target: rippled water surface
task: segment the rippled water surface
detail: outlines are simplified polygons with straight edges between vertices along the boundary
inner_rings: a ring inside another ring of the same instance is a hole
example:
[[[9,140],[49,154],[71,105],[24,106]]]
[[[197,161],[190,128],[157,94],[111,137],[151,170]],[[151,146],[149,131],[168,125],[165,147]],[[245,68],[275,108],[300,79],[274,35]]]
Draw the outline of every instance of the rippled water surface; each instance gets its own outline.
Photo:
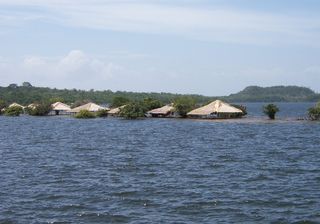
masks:
[[[0,117],[0,223],[267,223],[320,222],[320,123],[305,121],[288,121],[285,117],[303,116],[308,105],[295,105],[297,111],[292,113],[292,105],[283,104],[283,111],[278,121],[269,121],[260,116],[261,105],[254,104],[247,106],[253,111],[246,119],[227,121],[215,121],[168,119],[150,119],[131,121],[110,118],[89,120],[79,120],[67,117],[53,117],[37,118],[25,116],[17,118]]]

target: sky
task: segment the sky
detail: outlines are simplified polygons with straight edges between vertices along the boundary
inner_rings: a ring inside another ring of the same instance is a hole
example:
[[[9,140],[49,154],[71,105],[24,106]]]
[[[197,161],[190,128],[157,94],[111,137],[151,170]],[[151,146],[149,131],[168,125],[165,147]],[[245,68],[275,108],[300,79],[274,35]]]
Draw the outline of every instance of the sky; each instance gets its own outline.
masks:
[[[306,86],[320,93],[320,1],[314,0],[184,0],[0,0],[0,86],[27,81],[36,86],[67,88],[123,91],[187,93],[214,96],[228,95],[237,92],[250,85],[266,86],[281,85],[293,85]]]

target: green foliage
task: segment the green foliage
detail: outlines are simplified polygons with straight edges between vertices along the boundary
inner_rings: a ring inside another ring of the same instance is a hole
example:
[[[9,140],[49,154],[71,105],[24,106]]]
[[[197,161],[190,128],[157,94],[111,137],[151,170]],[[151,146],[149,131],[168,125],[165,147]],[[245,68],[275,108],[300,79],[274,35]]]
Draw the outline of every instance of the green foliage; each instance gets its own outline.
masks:
[[[146,112],[153,109],[162,107],[163,106],[165,105],[160,101],[159,100],[148,97],[149,98],[145,98],[143,101],[144,107],[146,111],[144,112]]]
[[[50,98],[49,101],[51,104],[58,102],[64,103],[66,101],[61,97],[52,97],[54,98]]]
[[[113,98],[112,103],[112,107],[116,107],[114,108],[118,107],[128,104],[130,101],[128,98],[120,96],[117,96]]]
[[[278,111],[279,113],[279,109],[276,105],[272,104],[269,104],[263,107],[263,112],[271,119],[275,119],[275,115]]]
[[[96,112],[96,116],[99,117],[107,117],[108,115],[108,110],[105,110],[101,109],[103,110],[99,110]]]
[[[18,116],[23,113],[23,108],[19,106],[13,106],[8,108],[7,108],[4,113],[4,115],[9,116]]]
[[[82,110],[74,116],[76,117],[74,118],[83,119],[89,119],[97,117],[95,115],[95,114],[87,110]]]
[[[78,102],[72,106],[74,107],[80,104],[82,105],[86,102],[90,101],[99,104],[105,104],[113,102],[114,98],[119,97],[128,99],[124,101],[114,99],[116,104],[120,106],[124,105],[129,101],[141,101],[146,98],[150,98],[155,99],[163,103],[163,104],[167,104],[171,102],[176,98],[184,95],[179,94],[163,93],[143,93],[127,92],[121,91],[113,92],[109,90],[101,91],[88,91],[73,89],[68,90],[66,89],[44,88],[42,87],[29,87],[17,86],[16,84],[11,87],[0,87],[0,98],[8,102],[16,102],[23,105],[27,105],[36,102],[49,102],[53,98],[59,99],[63,98],[63,103],[70,104]],[[186,95],[193,98],[200,103],[207,101],[212,98],[199,95]],[[56,101],[62,101],[61,99]]]
[[[27,82],[23,82],[22,85],[24,87],[32,87],[31,83]]]
[[[320,102],[314,107],[309,109],[308,112],[309,118],[312,120],[320,120]]]
[[[232,104],[230,105],[236,108],[239,109],[243,112],[244,117],[246,114],[247,116],[247,108],[244,106],[243,105]]]
[[[196,101],[193,98],[189,97],[180,97],[174,100],[174,106],[177,113],[182,117],[186,117],[188,112],[189,112],[194,109],[196,105]]]
[[[41,103],[35,103],[35,107],[32,108],[28,107],[27,106],[26,111],[29,115],[34,116],[44,116],[48,115],[51,110],[52,110],[51,103],[47,102],[43,102]]]
[[[5,108],[6,108],[7,104],[4,100],[0,99],[0,116]]]
[[[127,119],[135,119],[139,118],[144,117],[146,110],[145,106],[142,102],[136,101],[128,103],[125,107],[124,107],[120,109],[120,111],[119,116],[124,118]]]

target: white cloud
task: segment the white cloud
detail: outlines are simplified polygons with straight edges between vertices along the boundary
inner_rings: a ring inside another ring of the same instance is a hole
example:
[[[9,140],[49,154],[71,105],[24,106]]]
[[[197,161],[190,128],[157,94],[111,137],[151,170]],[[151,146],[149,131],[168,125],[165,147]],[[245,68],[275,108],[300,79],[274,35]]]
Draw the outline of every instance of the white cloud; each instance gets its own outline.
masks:
[[[32,0],[26,1],[18,0],[0,1],[0,5],[19,6],[27,6],[40,8],[49,13],[45,14],[40,10],[30,12],[30,16],[26,15],[27,12],[13,14],[14,20],[10,14],[11,20],[16,21],[20,19],[24,21],[40,19],[49,20],[63,25],[88,28],[93,29],[102,29],[119,31],[164,34],[178,35],[201,40],[243,43],[268,44],[272,44],[276,43],[281,44],[305,44],[318,46],[320,22],[319,16],[314,17],[306,15],[286,15],[239,10],[240,9],[216,8],[212,7],[188,5],[161,4],[161,1],[113,1],[109,0],[105,1],[100,0],[88,1],[78,1],[66,0],[68,1]],[[10,18],[6,20],[10,24]]]

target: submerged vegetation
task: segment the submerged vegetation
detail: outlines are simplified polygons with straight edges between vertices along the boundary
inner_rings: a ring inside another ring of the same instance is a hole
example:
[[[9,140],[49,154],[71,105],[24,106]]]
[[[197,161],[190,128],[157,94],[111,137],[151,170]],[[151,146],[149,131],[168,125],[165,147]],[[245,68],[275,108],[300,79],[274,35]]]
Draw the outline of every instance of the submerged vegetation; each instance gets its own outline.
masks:
[[[45,116],[49,114],[52,109],[51,104],[52,103],[47,102],[43,102],[41,103],[37,103],[32,107],[27,107],[26,110],[27,114],[31,115],[32,116]]]
[[[174,105],[175,109],[178,114],[182,117],[184,118],[187,117],[187,113],[194,109],[196,105],[196,101],[193,98],[189,97],[180,97],[176,99],[175,98]]]
[[[108,115],[108,110],[102,109],[103,110],[99,110],[96,112],[96,116],[99,117],[103,118],[101,117],[107,117]]]
[[[91,119],[96,117],[95,114],[87,110],[82,110],[74,116],[76,117],[74,118],[83,119]]]
[[[320,120],[320,102],[318,102],[315,106],[315,107],[310,108],[308,111],[309,118],[312,120]]]
[[[275,119],[275,116],[278,111],[279,113],[279,108],[274,104],[269,104],[263,107],[263,112],[271,119]]]
[[[11,106],[12,107],[8,107],[6,110],[5,108],[4,115],[9,116],[21,116],[19,115],[23,113],[23,108],[19,106]]]

